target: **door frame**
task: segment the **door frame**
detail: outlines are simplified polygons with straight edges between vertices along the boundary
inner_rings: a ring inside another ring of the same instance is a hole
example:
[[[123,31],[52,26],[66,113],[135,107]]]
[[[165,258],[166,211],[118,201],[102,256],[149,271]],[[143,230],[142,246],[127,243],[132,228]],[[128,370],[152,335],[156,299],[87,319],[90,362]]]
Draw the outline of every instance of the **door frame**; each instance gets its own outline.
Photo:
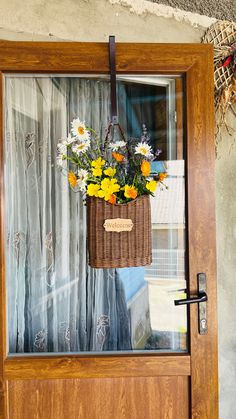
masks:
[[[169,75],[180,74],[184,76],[186,88],[186,102],[187,174],[187,185],[190,192],[187,209],[188,225],[189,273],[189,294],[197,294],[197,273],[205,272],[207,276],[208,310],[208,335],[198,334],[198,312],[196,303],[189,308],[190,349],[188,354],[168,354],[92,355],[82,355],[12,356],[7,355],[6,283],[5,278],[4,198],[3,101],[3,73],[58,73],[108,74],[108,45],[104,43],[48,42],[28,42],[0,41],[0,95],[1,99],[0,116],[1,125],[0,136],[0,159],[1,163],[0,188],[1,203],[0,212],[1,245],[0,250],[1,273],[0,284],[0,313],[1,318],[0,339],[0,418],[7,418],[7,382],[11,380],[46,379],[52,378],[127,377],[151,377],[165,375],[181,375],[191,377],[190,394],[193,418],[205,418],[214,419],[218,417],[217,327],[216,300],[216,253],[215,236],[214,173],[215,152],[214,141],[214,89],[213,46],[204,44],[146,44],[118,43],[116,62],[117,74],[165,74]]]

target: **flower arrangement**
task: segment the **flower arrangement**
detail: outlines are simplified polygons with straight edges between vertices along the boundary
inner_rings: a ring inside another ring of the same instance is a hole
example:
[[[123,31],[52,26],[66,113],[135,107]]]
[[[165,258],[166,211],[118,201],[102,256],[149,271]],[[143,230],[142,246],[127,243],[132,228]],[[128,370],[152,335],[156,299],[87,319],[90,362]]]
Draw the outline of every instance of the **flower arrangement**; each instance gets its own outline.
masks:
[[[167,173],[157,173],[154,178],[150,177],[151,169],[151,161],[161,153],[159,149],[155,155],[149,143],[149,137],[144,126],[143,133],[140,139],[131,139],[125,142],[123,134],[123,140],[109,143],[109,131],[104,142],[99,139],[97,134],[93,129],[88,127],[78,117],[71,122],[71,131],[66,140],[60,140],[57,146],[58,151],[57,160],[57,164],[62,168],[67,169],[69,161],[68,181],[71,187],[76,191],[80,191],[90,197],[97,197],[103,199],[111,204],[120,204],[127,203],[143,195],[153,195],[158,185],[163,183]]]

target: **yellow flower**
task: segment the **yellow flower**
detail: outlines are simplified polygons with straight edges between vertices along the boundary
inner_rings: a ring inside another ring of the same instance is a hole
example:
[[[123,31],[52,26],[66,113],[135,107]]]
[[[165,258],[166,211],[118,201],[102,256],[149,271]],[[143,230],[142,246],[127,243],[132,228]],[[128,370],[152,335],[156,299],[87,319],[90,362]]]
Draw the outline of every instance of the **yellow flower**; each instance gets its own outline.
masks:
[[[77,178],[75,174],[71,171],[69,171],[68,176],[68,181],[71,187],[75,188],[77,184]]]
[[[105,160],[104,160],[101,157],[97,158],[98,159],[92,161],[91,164],[92,168],[92,172],[93,176],[98,177],[102,175],[102,166],[104,166],[105,162]]]
[[[143,160],[141,166],[141,171],[143,175],[144,176],[148,176],[150,173],[150,168],[151,170],[150,163],[150,162],[146,160]]]
[[[110,177],[113,177],[115,174],[116,173],[116,169],[111,167],[108,167],[108,168],[104,170],[104,174]]]
[[[154,180],[152,180],[146,183],[146,187],[150,192],[154,193],[156,189],[157,185],[158,182]]]
[[[133,186],[125,185],[124,190],[124,196],[127,198],[134,199],[136,198],[138,193],[136,188]]]
[[[101,183],[101,189],[98,193],[98,195],[100,198],[104,198],[104,200],[108,201],[111,199],[111,195],[112,195],[120,190],[120,187],[118,183],[117,184],[117,179],[114,179],[104,178]]]
[[[94,184],[90,183],[87,188],[87,193],[89,196],[93,196],[97,197],[99,196],[98,193],[100,189],[100,184]]]
[[[99,168],[92,168],[92,172],[93,176],[98,177],[100,177],[102,174],[102,169],[98,167]]]
[[[98,158],[97,159],[92,161],[91,163],[92,167],[99,169],[100,167],[100,170],[103,165],[104,167],[105,161],[106,160],[104,160],[100,157]]]
[[[118,162],[122,162],[124,160],[124,156],[123,155],[119,153],[113,152],[112,155],[114,159]]]

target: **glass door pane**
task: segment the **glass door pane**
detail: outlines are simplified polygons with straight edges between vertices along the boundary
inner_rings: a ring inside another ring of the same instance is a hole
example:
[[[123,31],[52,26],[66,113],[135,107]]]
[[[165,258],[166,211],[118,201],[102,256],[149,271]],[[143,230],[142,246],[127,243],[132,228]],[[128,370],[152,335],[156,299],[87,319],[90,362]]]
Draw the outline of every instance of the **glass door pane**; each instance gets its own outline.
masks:
[[[174,307],[174,299],[184,298],[186,292],[185,187],[183,144],[182,79],[158,76],[121,76],[118,81],[118,101],[120,122],[127,138],[142,136],[144,131],[150,135],[150,143],[158,156],[152,163],[151,172],[152,177],[161,172],[169,174],[164,182],[169,189],[159,188],[151,200],[152,220],[152,265],[145,267],[110,269],[94,269],[88,266],[86,250],[86,210],[82,197],[69,188],[67,176],[57,168],[56,160],[58,139],[67,137],[72,119],[78,117],[98,132],[102,139],[110,119],[110,82],[104,77],[90,76],[18,75],[5,75],[5,209],[6,231],[6,258],[9,353],[88,353],[136,351],[187,351],[187,320],[186,307]]]

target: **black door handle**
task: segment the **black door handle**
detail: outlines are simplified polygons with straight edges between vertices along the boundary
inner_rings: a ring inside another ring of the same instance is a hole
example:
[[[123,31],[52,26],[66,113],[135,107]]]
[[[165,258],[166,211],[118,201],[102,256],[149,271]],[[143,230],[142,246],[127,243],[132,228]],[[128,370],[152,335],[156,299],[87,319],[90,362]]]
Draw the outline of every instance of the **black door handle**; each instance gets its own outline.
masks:
[[[174,304],[176,305],[180,305],[196,303],[206,302],[207,300],[207,296],[206,292],[199,292],[198,296],[194,297],[191,297],[186,299],[174,300]]]
[[[206,291],[206,274],[204,273],[198,273],[197,275],[198,291],[198,295],[193,297],[190,297],[186,299],[176,300],[174,300],[174,305],[179,306],[187,304],[198,303],[198,317],[199,333],[203,335],[207,333],[208,329],[207,316],[207,306],[206,302],[208,301],[208,297]]]

